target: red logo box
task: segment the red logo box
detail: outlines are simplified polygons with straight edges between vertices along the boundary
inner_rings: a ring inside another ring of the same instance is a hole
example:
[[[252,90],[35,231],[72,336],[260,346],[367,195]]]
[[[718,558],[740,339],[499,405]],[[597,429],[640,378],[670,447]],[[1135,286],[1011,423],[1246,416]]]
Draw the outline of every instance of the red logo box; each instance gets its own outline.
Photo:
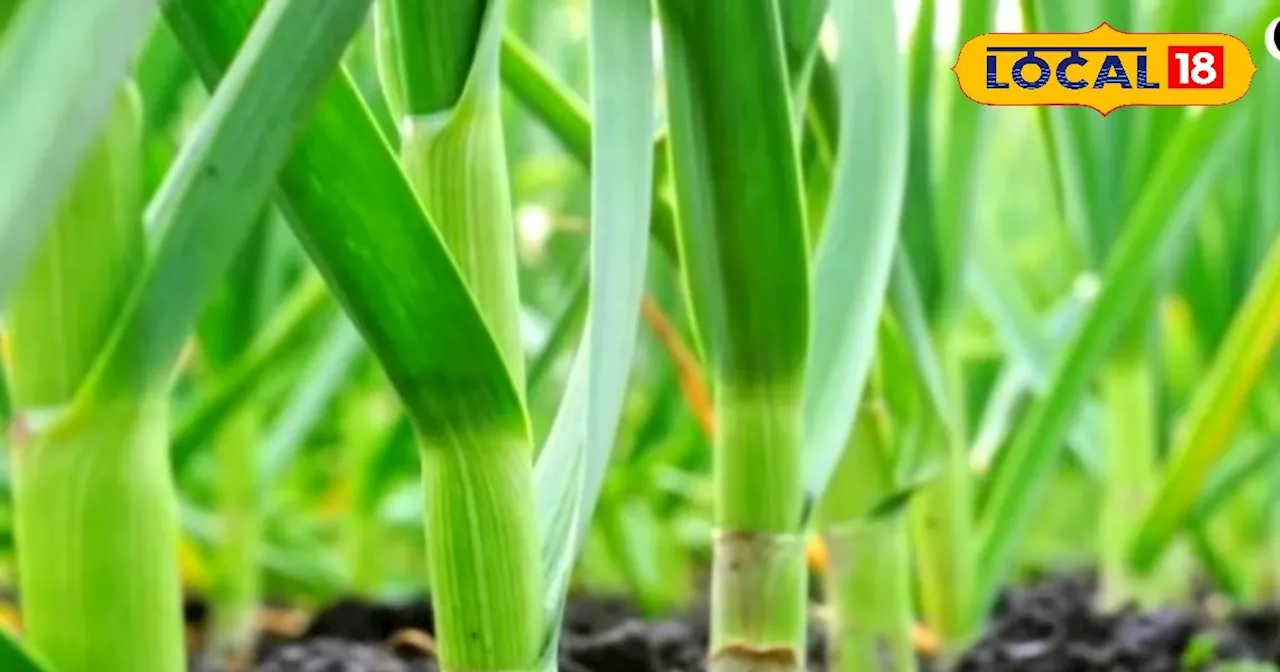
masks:
[[[1222,89],[1224,85],[1224,48],[1220,46],[1169,46],[1168,51],[1168,74],[1169,78],[1168,89]]]

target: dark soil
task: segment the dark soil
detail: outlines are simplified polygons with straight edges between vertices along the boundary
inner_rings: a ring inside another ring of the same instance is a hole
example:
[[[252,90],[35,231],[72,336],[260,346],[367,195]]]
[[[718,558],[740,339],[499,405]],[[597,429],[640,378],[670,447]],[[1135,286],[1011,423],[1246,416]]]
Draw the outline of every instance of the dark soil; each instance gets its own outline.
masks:
[[[376,605],[349,599],[318,613],[303,633],[293,639],[265,636],[258,653],[257,672],[433,672],[437,669],[429,650],[434,624],[430,607],[424,604],[401,606]],[[705,609],[667,620],[646,621],[623,599],[589,597],[571,599],[566,613],[560,648],[560,671],[565,672],[702,672],[706,655],[707,630]],[[821,669],[821,637],[815,633],[811,654],[818,656],[816,669]],[[218,667],[203,663],[192,667],[195,672],[221,672]],[[188,613],[204,618],[198,607]]]
[[[1253,660],[1280,663],[1280,610],[1257,611],[1214,620],[1203,608],[1142,613],[1132,609],[1106,615],[1093,608],[1094,582],[1088,576],[1067,576],[1008,591],[999,601],[988,633],[959,661],[959,672],[1134,672],[1215,671],[1227,660]],[[437,670],[430,652],[434,626],[430,608],[420,604],[400,607],[345,601],[320,612],[303,632],[286,637],[266,635],[259,652],[258,672],[432,672]],[[706,610],[664,620],[642,620],[624,600],[579,597],[570,601],[560,651],[560,669],[564,672],[701,672],[706,654]],[[810,636],[809,669],[825,670],[822,633],[814,631]],[[217,672],[217,668],[205,665],[192,668],[198,672]]]
[[[1225,662],[1249,660],[1280,664],[1280,611],[1273,609],[1244,612],[1216,619],[1205,602],[1197,608],[1168,608],[1150,613],[1131,608],[1107,615],[1092,607],[1097,583],[1087,575],[1057,577],[1028,587],[1009,590],[1000,598],[989,632],[962,659],[959,672],[1167,672],[1220,670]]]

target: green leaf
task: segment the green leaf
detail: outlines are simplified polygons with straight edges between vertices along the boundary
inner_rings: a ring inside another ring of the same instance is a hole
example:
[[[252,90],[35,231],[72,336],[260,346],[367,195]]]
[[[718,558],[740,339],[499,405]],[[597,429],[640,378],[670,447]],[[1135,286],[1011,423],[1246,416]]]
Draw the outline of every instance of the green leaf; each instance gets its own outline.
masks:
[[[818,39],[823,21],[827,15],[831,0],[796,0],[780,4],[780,9],[785,40],[788,52],[788,62],[794,67],[805,68],[818,47]]]
[[[320,278],[312,275],[301,282],[238,358],[209,385],[202,388],[200,395],[176,422],[172,443],[172,457],[175,473],[181,473],[197,450],[206,444],[236,407],[242,405],[266,374],[297,346],[302,332],[328,304],[329,294]]]
[[[1209,579],[1213,582],[1215,588],[1236,603],[1243,603],[1248,600],[1249,580],[1242,570],[1241,562],[1233,562],[1215,545],[1205,524],[1197,521],[1191,521],[1188,525],[1187,532],[1191,546]]]
[[[970,465],[976,475],[981,476],[990,469],[1011,430],[1017,421],[1017,416],[1032,387],[1030,373],[1017,363],[1007,363],[1001,367],[986,399],[971,446]]]
[[[502,23],[501,4],[459,0],[440,3],[417,0],[386,0],[399,12],[423,13],[414,25],[396,24],[388,32],[396,38],[403,64],[397,80],[405,87],[405,115],[399,120],[402,164],[459,270],[496,343],[518,394],[524,394],[524,365],[518,321],[519,301],[514,223],[501,122],[498,38]],[[463,51],[470,68],[463,86],[449,83],[457,49]],[[485,34],[476,33],[469,44],[452,44],[472,31],[470,13],[484,18]],[[433,45],[423,54],[416,53],[423,43]],[[431,23],[433,18],[451,23]],[[448,16],[432,17],[437,11]],[[425,90],[411,93],[414,86]]]
[[[981,246],[977,262],[970,267],[966,288],[992,323],[1008,355],[1011,367],[1018,372],[1019,388],[1040,396],[1047,392],[1051,374],[1050,365],[1060,355],[1065,339],[1077,326],[1079,316],[1093,298],[1075,291],[1052,310],[1047,319],[1039,318],[1023,292],[1015,275],[988,252],[992,247]],[[1102,468],[1102,421],[1100,403],[1088,396],[1069,432],[1069,441],[1074,456],[1091,474],[1100,475]],[[994,451],[1003,440],[1006,429],[992,435],[994,426],[984,421],[984,447],[979,453],[979,463],[984,464],[996,457]],[[986,419],[994,423],[1008,423],[993,408]]]
[[[0,627],[0,668],[8,672],[50,672],[49,668],[37,658],[35,654],[24,649],[20,643],[4,629]]]
[[[461,418],[478,425],[523,427],[525,420],[520,397],[491,336],[441,238],[426,215],[368,109],[345,72],[328,83],[310,123],[295,137],[293,153],[279,176],[282,207],[294,231],[376,356],[409,409],[431,429]],[[171,0],[165,5],[166,17],[207,84],[216,82],[236,51],[261,0],[229,0],[213,3],[196,0]]]
[[[0,376],[0,426],[8,426],[14,409],[8,382],[5,376]],[[0,365],[4,364],[3,360],[5,347],[4,342],[7,338],[7,335],[0,335]]]
[[[947,177],[938,187],[936,211],[938,240],[945,304],[955,304],[961,297],[977,224],[981,215],[982,180],[985,173],[994,122],[993,110],[981,105],[976,105],[955,86],[946,88],[947,118],[946,143],[941,143],[940,174]],[[970,39],[995,29],[996,0],[964,0],[961,4],[961,17],[956,41],[957,49]]]
[[[1270,252],[1243,307],[1237,314],[1204,380],[1198,387],[1174,438],[1171,462],[1164,475],[1156,497],[1143,517],[1133,542],[1131,560],[1136,568],[1144,570],[1153,566],[1203,492],[1207,480],[1228,453],[1236,428],[1254,389],[1267,368],[1280,332],[1280,238],[1272,242]]]
[[[138,85],[141,91],[144,105],[143,120],[150,134],[168,130],[180,112],[183,95],[193,82],[195,73],[172,31],[162,22],[157,22],[154,26],[147,44],[136,67]]]
[[[370,0],[337,0],[318,7],[305,0],[271,0],[259,18],[225,81],[221,84],[147,212],[148,229],[155,231],[154,250],[86,392],[94,396],[150,390],[167,383],[183,342],[205,297],[210,294],[239,247],[270,191],[275,175],[286,156],[297,126],[307,119],[321,87],[334,71],[348,43],[363,21]]]
[[[201,360],[211,373],[219,374],[234,364],[249,346],[260,330],[273,318],[273,314],[285,300],[285,291],[292,275],[289,253],[293,251],[285,246],[284,236],[291,237],[281,215],[273,208],[264,208],[215,293],[214,298],[202,309],[195,334]],[[311,274],[311,284],[323,286],[323,281]]]
[[[430,397],[431,405],[407,404],[419,435],[428,571],[431,576],[438,659],[445,669],[528,670],[537,662],[543,633],[533,468],[533,447],[524,406],[524,364],[519,329],[519,300],[514,227],[500,105],[500,40],[505,19],[504,0],[387,0],[401,20],[384,34],[399,62],[386,86],[401,86],[404,109],[399,123],[402,163],[488,331],[486,341],[496,348],[499,363],[487,385],[512,390],[519,415],[489,415],[490,399],[468,400],[470,389],[448,380],[432,380],[414,393]],[[473,343],[465,350],[448,350],[451,357],[472,359]],[[460,88],[452,71],[461,62],[467,69]],[[455,400],[447,415],[437,413],[444,399]],[[505,585],[499,592],[491,588],[499,580]]]
[[[572,341],[572,337],[582,321],[588,305],[589,270],[583,268],[575,282],[572,297],[555,318],[547,338],[530,363],[526,385],[528,394],[538,388],[557,360]]]
[[[344,317],[339,317],[307,365],[304,373],[296,385],[294,394],[276,419],[260,448],[261,460],[259,484],[263,491],[260,497],[267,499],[315,426],[324,418],[325,411],[349,377],[354,363],[364,345],[353,325]]]
[[[117,93],[109,119],[57,211],[54,223],[37,249],[29,271],[16,288],[7,318],[11,338],[7,350],[15,406],[27,411],[57,409],[71,400],[95,364],[131,291],[145,257],[145,238],[141,220],[142,205],[140,148],[141,127],[136,89],[130,84]]]
[[[586,104],[561,82],[557,81],[526,45],[513,35],[504,35],[502,46],[502,78],[507,89],[537,117],[575,159],[588,168],[592,165],[591,123],[586,110]],[[675,217],[673,206],[666,195],[655,191],[653,198],[651,231],[656,242],[672,261],[678,261],[679,257],[674,229]],[[654,153],[665,158],[666,152],[660,140]],[[656,166],[660,170],[666,165],[665,161]],[[659,185],[656,179],[653,183],[656,190]]]
[[[694,0],[668,0],[660,4],[664,41],[669,120],[672,131],[670,154],[680,214],[679,240],[687,289],[699,337],[719,382],[744,387],[800,382],[804,369],[810,329],[805,212],[782,53],[771,0],[711,4]],[[724,60],[726,54],[756,54],[751,63]]]
[[[1090,380],[1109,354],[1122,320],[1134,310],[1154,283],[1158,256],[1151,252],[1170,238],[1169,233],[1198,209],[1224,160],[1225,150],[1232,147],[1247,118],[1228,108],[1207,110],[1187,123],[1168,142],[1157,169],[1143,189],[1143,196],[1129,215],[1102,276],[1101,289],[1063,355],[1055,365],[1048,394],[1037,399],[991,479],[987,504],[980,520],[982,547],[976,609],[985,609],[995,595],[1009,565],[1018,539],[1023,533],[1054,464],[1060,446]]]
[[[793,538],[805,514],[803,398],[811,328],[807,217],[781,27],[776,0],[705,1],[665,0],[659,3],[670,137],[669,157],[679,214],[678,236],[685,291],[696,332],[714,379],[715,431],[713,445],[716,542],[710,646],[716,669],[751,669],[750,652],[765,649],[798,662],[803,654],[806,572],[798,545],[776,542],[779,534]],[[754,604],[770,604],[770,609],[751,609]]]
[[[0,311],[28,266],[32,254],[112,108],[111,102],[128,71],[129,64],[154,17],[152,0],[104,0],[87,4],[74,0],[43,0],[23,2],[5,30],[0,52],[0,142],[7,159],[0,162]]]
[[[852,0],[836,0],[832,8],[841,39],[838,65],[841,118],[832,201],[816,254],[813,283],[814,302],[812,344],[805,382],[806,492],[810,502],[818,501],[847,444],[875,353],[876,339],[898,239],[907,157],[907,94],[896,39],[896,22],[892,3],[861,4]]]
[[[586,328],[567,391],[535,471],[542,528],[545,602],[547,611],[542,664],[554,667],[562,616],[574,559],[582,546],[599,496],[620,420],[637,337],[640,301],[644,290],[653,171],[654,81],[650,3],[646,0],[593,0],[590,7],[591,70],[593,131],[591,277]]]
[[[14,15],[21,4],[20,0],[6,0],[0,4],[0,40],[3,40],[4,32]]]
[[[1203,491],[1191,515],[1194,521],[1207,522],[1233,496],[1239,493],[1241,487],[1251,478],[1275,472],[1270,465],[1280,454],[1274,438],[1251,435],[1240,439],[1232,450],[1225,454],[1204,485]]]
[[[516,99],[526,106],[557,139],[567,152],[584,165],[590,166],[592,156],[591,121],[586,103],[554,75],[529,47],[516,36],[509,33],[503,36],[501,66],[504,85]]]
[[[405,468],[405,463],[416,469],[417,458],[414,452],[415,437],[412,425],[407,416],[401,414],[370,450],[363,463],[368,471],[361,475],[362,486],[359,492],[361,496],[352,503],[363,511],[373,511],[391,492],[396,478],[413,471]],[[420,507],[422,497],[415,497],[414,504]],[[415,511],[415,518],[421,521],[421,511]]]
[[[956,431],[953,425],[954,402],[950,400],[943,372],[942,357],[935,346],[933,333],[930,329],[923,299],[920,294],[911,263],[904,249],[900,247],[894,257],[889,289],[889,299],[890,307],[898,321],[914,367],[936,420],[948,434]]]
[[[472,0],[445,2],[417,2],[413,0],[388,0],[378,3],[380,54],[380,72],[395,91],[389,92],[389,99],[394,102],[391,112],[398,117],[427,115],[452,108],[462,94],[473,69],[471,60],[481,33],[486,5],[485,0]],[[449,30],[433,29],[439,26],[449,26]]]
[[[1071,118],[1072,113],[1089,111],[1055,107],[1041,107],[1035,111],[1049,161],[1049,166],[1054,179],[1054,191],[1062,218],[1083,249],[1091,251],[1091,236],[1088,225],[1089,209],[1088,185],[1086,171],[1090,169],[1091,154],[1085,138],[1080,137],[1079,114]],[[1024,29],[1029,32],[1045,32],[1069,30],[1062,26],[1063,18],[1059,3],[1048,3],[1044,0],[1021,0]]]
[[[932,137],[934,74],[937,64],[934,46],[937,0],[922,0],[911,40],[910,55],[910,84],[909,105],[910,133],[907,187],[903,209],[902,242],[908,253],[931,323],[937,315],[943,289],[943,268],[941,242],[935,217],[935,187],[932,171]]]

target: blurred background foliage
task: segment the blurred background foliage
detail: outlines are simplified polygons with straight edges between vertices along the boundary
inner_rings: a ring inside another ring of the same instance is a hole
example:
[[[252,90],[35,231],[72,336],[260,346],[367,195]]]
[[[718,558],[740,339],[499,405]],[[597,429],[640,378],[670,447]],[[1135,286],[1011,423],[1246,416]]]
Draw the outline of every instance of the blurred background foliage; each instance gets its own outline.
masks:
[[[183,568],[189,591],[216,596],[219,590],[218,556],[234,520],[221,506],[217,453],[219,441],[239,441],[232,426],[247,412],[260,481],[249,497],[261,504],[261,570],[266,594],[308,607],[352,593],[379,599],[406,599],[424,592],[421,501],[412,432],[383,375],[315,274],[278,213],[268,207],[185,353],[173,408],[174,462],[183,504]],[[631,594],[652,614],[683,607],[695,599],[710,555],[709,412],[706,385],[687,320],[678,274],[669,256],[652,254],[637,357],[615,456],[576,576],[580,590]],[[1280,67],[1254,48],[1259,73],[1238,114],[1253,115],[1243,141],[1235,143],[1204,207],[1178,233],[1148,347],[1158,388],[1162,447],[1201,383],[1280,225],[1280,143],[1271,124],[1280,108]],[[1054,351],[1071,333],[1071,311],[1096,294],[1098,260],[1107,244],[1081,235],[1063,214],[1054,163],[1046,148],[1043,117],[1033,109],[992,110],[974,197],[978,206],[971,257],[999,289],[998,300],[1015,300]],[[585,315],[588,179],[583,165],[517,97],[508,93],[505,123],[518,227],[528,392],[537,446],[549,430]],[[1240,578],[1248,566],[1280,568],[1280,460],[1270,459],[1280,438],[1280,367],[1272,357],[1232,445],[1249,444],[1235,454],[1253,458],[1195,530],[1202,566],[1219,581],[1242,580],[1256,588],[1233,591],[1240,599],[1268,599],[1280,592],[1280,576]],[[959,337],[973,470],[979,477],[992,467],[1036,392],[1035,374],[1010,349],[999,317],[978,291],[965,291],[961,303]],[[1102,445],[1079,445],[1062,456],[1016,562],[1019,576],[1095,564],[1103,487],[1097,461]],[[149,194],[159,183],[208,96],[166,25],[159,22],[135,68],[145,107],[146,179]],[[511,0],[507,28],[570,92],[585,100],[587,71],[585,0]],[[1259,7],[1257,0],[1136,2],[1138,17],[1174,11],[1187,26],[1227,30]],[[1133,152],[1165,142],[1129,108],[1102,119],[1082,108],[1064,115]],[[958,94],[950,69],[961,3],[939,1],[932,85],[935,100],[949,101]],[[371,27],[350,48],[346,63],[385,129],[393,125],[378,85]],[[0,587],[13,585],[13,540],[5,464],[0,450]],[[900,45],[907,53],[920,2],[899,0]],[[1015,0],[999,2],[996,29],[1018,30],[1024,8]],[[946,156],[949,139],[946,114],[932,117],[934,156]],[[823,31],[823,52],[829,59],[839,44],[829,27]],[[1092,28],[1100,15],[1081,10],[1078,30]],[[961,178],[931,166],[936,185]],[[9,419],[7,395],[0,385],[0,425]]]

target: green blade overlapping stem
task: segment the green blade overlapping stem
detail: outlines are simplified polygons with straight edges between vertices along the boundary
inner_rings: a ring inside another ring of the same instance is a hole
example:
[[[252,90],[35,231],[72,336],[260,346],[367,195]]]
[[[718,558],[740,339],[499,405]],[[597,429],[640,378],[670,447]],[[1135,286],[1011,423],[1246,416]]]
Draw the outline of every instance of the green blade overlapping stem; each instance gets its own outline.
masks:
[[[503,0],[384,0],[381,28],[384,83],[399,88],[401,157],[406,173],[472,297],[500,357],[505,380],[514,387],[519,422],[497,417],[469,423],[465,405],[435,423],[411,409],[418,433],[422,470],[428,571],[431,577],[438,657],[443,670],[531,670],[537,663],[542,632],[542,589],[539,569],[531,436],[524,410],[524,364],[520,336],[515,236],[500,105],[500,44],[506,4]],[[442,397],[465,391],[432,381],[429,392]]]
[[[966,289],[991,322],[1008,354],[1010,371],[1016,370],[1021,379],[1012,393],[1020,396],[1024,390],[1034,395],[1044,394],[1049,383],[1050,365],[1057,358],[1062,336],[1076,328],[1080,315],[1092,297],[1074,292],[1053,309],[1046,320],[1037,317],[1028,297],[1019,289],[1016,276],[1000,262],[984,251],[979,251],[978,259],[967,271]],[[1070,446],[1077,460],[1093,475],[1100,476],[1103,468],[1101,449],[1102,433],[1100,401],[1087,396],[1069,435]],[[981,430],[975,434],[974,456],[976,464],[982,471],[996,458],[995,450],[1002,444],[1007,427],[998,431],[996,425],[1007,419],[1007,414],[989,405]]]
[[[0,162],[0,311],[28,266],[32,254],[112,108],[110,102],[128,72],[129,65],[155,15],[152,0],[106,0],[84,3],[74,0],[43,0],[21,3],[3,31],[0,43],[0,143],[6,158]]]
[[[421,205],[350,77],[344,72],[330,81],[322,94],[311,122],[294,138],[293,153],[279,175],[280,203],[293,229],[415,416],[436,428],[451,422],[496,423],[519,429],[525,422],[519,395],[485,323],[445,245]],[[196,0],[172,0],[165,4],[165,16],[207,84],[216,84],[243,39],[262,0],[229,0],[213,3]]]
[[[86,669],[94,663],[122,666],[176,662],[181,639],[174,593],[148,577],[165,577],[165,556],[153,554],[155,540],[167,541],[163,506],[151,507],[150,518],[132,519],[127,515],[86,519],[104,511],[127,511],[149,485],[141,468],[131,472],[127,486],[111,488],[110,478],[92,478],[95,473],[111,474],[111,467],[130,460],[133,413],[94,413],[68,431],[65,411],[100,355],[145,256],[141,217],[139,104],[134,90],[119,94],[101,138],[81,168],[26,278],[20,283],[8,318],[12,340],[10,372],[14,390],[13,476],[14,524],[23,600],[24,637],[62,670]],[[131,606],[110,623],[99,623],[95,602]],[[98,529],[109,521],[111,535],[131,534],[128,544],[119,544]],[[94,556],[68,555],[68,549],[92,546]],[[137,572],[137,578],[125,581],[126,572]]]
[[[145,259],[145,240],[140,214],[142,209],[140,104],[136,88],[131,83],[118,92],[102,134],[82,165],[28,271],[13,296],[7,320],[11,331],[6,354],[10,360],[9,375],[14,405],[19,412],[35,409],[58,409],[70,401],[99,357]]]
[[[234,256],[267,197],[276,173],[289,152],[296,127],[305,119],[367,11],[369,0],[341,0],[308,10],[306,0],[275,0],[263,11],[226,82],[220,86],[148,210],[145,223],[155,236],[152,255],[89,388],[96,396],[120,390],[152,390],[166,383],[199,307]]]

